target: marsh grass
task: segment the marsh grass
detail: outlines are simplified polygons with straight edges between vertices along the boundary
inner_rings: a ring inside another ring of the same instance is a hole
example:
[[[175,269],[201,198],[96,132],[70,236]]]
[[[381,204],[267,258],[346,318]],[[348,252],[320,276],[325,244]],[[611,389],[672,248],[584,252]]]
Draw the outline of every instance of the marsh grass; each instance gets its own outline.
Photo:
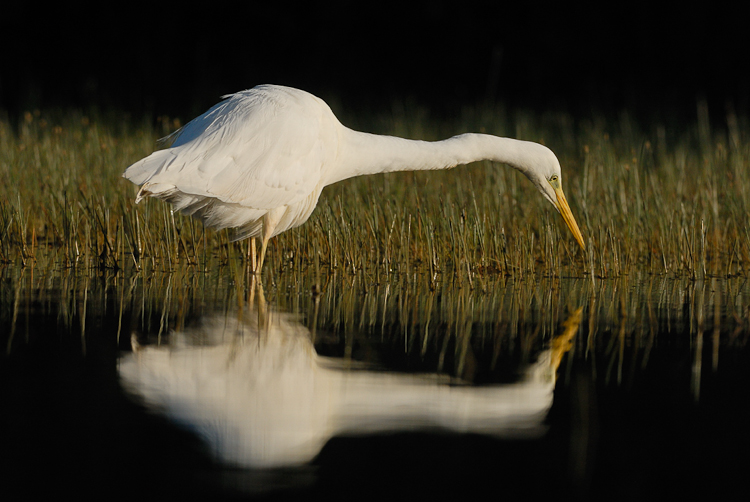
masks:
[[[673,131],[659,125],[644,131],[626,113],[611,122],[600,118],[576,120],[564,115],[508,114],[504,109],[468,108],[451,120],[433,120],[425,109],[409,110],[396,106],[390,114],[345,123],[366,130],[432,140],[466,131],[477,131],[543,142],[555,150],[563,166],[565,189],[588,246],[586,252],[579,250],[558,215],[524,177],[510,168],[482,163],[443,172],[399,173],[347,180],[325,189],[314,214],[306,224],[271,241],[265,281],[317,265],[325,270],[356,275],[366,284],[415,279],[414,273],[426,275],[433,289],[446,278],[471,288],[481,288],[497,274],[517,278],[562,276],[616,278],[639,272],[693,279],[747,275],[750,264],[750,168],[747,118],[729,114],[718,126],[710,126],[706,106],[699,104],[695,122]],[[0,120],[0,263],[10,267],[75,268],[85,275],[94,270],[127,271],[148,274],[188,266],[199,272],[243,264],[248,242],[230,242],[227,233],[203,229],[201,223],[171,212],[166,204],[152,199],[134,206],[135,187],[120,177],[125,167],[153,151],[157,139],[180,126],[177,121],[162,118],[154,124],[111,117],[88,117],[80,113],[26,113],[15,126]]]
[[[292,312],[308,329],[319,354],[370,364],[390,364],[407,371],[437,371],[468,382],[483,383],[504,373],[509,356],[514,364],[528,364],[560,332],[566,319],[577,309],[583,309],[583,320],[573,353],[575,360],[590,359],[593,376],[607,384],[622,385],[650,364],[651,354],[659,347],[671,346],[692,354],[693,393],[699,399],[701,365],[714,370],[723,363],[719,356],[747,346],[750,329],[750,289],[745,278],[694,280],[687,276],[673,278],[638,272],[616,279],[539,277],[535,280],[518,280],[499,273],[483,278],[484,291],[457,286],[454,281],[433,281],[426,273],[403,274],[386,283],[374,284],[364,275],[337,271],[319,276],[296,269],[278,275],[264,290],[271,314]],[[95,277],[81,273],[77,268],[39,270],[34,267],[4,267],[0,284],[0,324],[3,328],[2,348],[6,355],[30,343],[30,338],[49,337],[83,355],[102,346],[128,349],[133,335],[139,343],[168,343],[170,335],[198,321],[208,313],[224,312],[227,317],[259,315],[254,298],[256,284],[239,260],[233,260],[223,269],[209,273],[196,272],[194,266],[182,265],[171,271],[149,270],[145,272],[104,270]]]

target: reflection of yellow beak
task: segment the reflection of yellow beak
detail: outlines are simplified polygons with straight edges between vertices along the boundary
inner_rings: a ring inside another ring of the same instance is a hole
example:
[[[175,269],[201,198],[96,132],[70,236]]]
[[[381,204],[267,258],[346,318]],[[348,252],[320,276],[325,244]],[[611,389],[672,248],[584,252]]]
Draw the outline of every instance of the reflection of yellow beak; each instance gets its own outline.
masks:
[[[551,361],[552,371],[556,372],[561,362],[563,355],[573,347],[572,341],[577,332],[582,319],[583,307],[579,307],[575,312],[571,313],[567,320],[563,324],[565,331],[560,335],[553,338],[551,345]]]
[[[557,206],[564,220],[578,243],[583,250],[585,250],[585,246],[583,238],[579,228],[573,216],[562,189],[559,183],[552,183],[557,199]]]

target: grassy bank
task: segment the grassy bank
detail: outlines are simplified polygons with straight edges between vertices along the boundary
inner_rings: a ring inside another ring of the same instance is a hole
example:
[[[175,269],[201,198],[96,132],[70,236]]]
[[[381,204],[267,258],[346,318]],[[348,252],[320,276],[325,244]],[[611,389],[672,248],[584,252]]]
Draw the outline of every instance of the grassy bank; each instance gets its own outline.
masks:
[[[433,282],[448,276],[472,286],[497,273],[522,278],[529,275],[618,277],[638,272],[692,278],[746,275],[750,269],[750,126],[746,117],[727,116],[720,126],[709,126],[708,111],[699,106],[696,120],[676,130],[655,124],[645,131],[625,114],[615,119],[573,119],[565,115],[535,116],[496,109],[468,109],[450,121],[432,119],[427,111],[396,107],[386,115],[341,121],[356,128],[420,139],[437,139],[470,130],[543,142],[554,150],[562,163],[565,189],[588,246],[582,254],[556,212],[524,177],[508,167],[484,163],[442,172],[400,173],[348,180],[325,189],[313,217],[306,224],[271,241],[265,274],[299,272],[311,266],[362,275],[366,282],[379,282],[405,274],[427,274]],[[171,212],[166,204],[152,199],[134,206],[135,187],[119,176],[128,165],[153,151],[157,140],[180,125],[165,118],[151,125],[118,118],[92,118],[76,112],[64,113],[27,113],[15,126],[0,120],[0,262],[6,266],[153,271],[187,265],[202,270],[241,265],[248,242],[230,243],[227,234],[204,229],[200,223]]]

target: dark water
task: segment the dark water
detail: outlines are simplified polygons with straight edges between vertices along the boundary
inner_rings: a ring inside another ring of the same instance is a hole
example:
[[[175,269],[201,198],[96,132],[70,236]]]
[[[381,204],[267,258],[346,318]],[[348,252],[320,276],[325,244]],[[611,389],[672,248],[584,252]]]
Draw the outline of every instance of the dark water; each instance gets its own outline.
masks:
[[[213,499],[307,499],[314,495],[336,499],[460,499],[489,496],[511,500],[547,497],[599,500],[661,499],[671,495],[723,497],[742,487],[749,463],[743,455],[750,446],[750,364],[748,352],[750,289],[741,279],[692,281],[647,276],[607,282],[570,279],[484,282],[471,289],[414,277],[387,285],[367,284],[362,278],[329,276],[319,282],[320,295],[311,294],[313,278],[290,276],[267,282],[262,291],[245,280],[185,271],[163,276],[81,278],[72,273],[47,277],[5,269],[0,296],[2,343],[0,390],[3,493],[29,496],[71,493],[87,499],[126,495],[142,499],[207,496]],[[290,447],[289,431],[299,429],[315,438]]]

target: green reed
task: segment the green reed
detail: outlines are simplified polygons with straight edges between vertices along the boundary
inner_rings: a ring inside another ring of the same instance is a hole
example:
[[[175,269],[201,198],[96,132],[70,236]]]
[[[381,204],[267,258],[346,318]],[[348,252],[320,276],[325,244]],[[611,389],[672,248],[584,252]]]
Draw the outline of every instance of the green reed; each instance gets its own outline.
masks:
[[[625,113],[615,119],[574,119],[565,115],[512,114],[500,107],[468,108],[449,120],[434,118],[423,108],[412,110],[399,105],[387,114],[342,121],[356,128],[420,139],[437,139],[461,132],[476,131],[543,142],[556,152],[562,163],[565,189],[588,246],[585,252],[580,251],[557,213],[516,170],[486,162],[442,172],[397,173],[348,180],[326,188],[309,222],[274,239],[270,245],[265,280],[313,266],[354,274],[373,284],[424,273],[435,289],[438,280],[447,278],[475,289],[497,274],[521,279],[530,276],[623,277],[637,272],[693,279],[747,275],[750,265],[750,149],[748,119],[730,114],[710,126],[706,106],[699,103],[695,121],[672,131],[656,123],[645,130]],[[202,271],[243,263],[248,242],[230,242],[227,233],[204,229],[200,223],[172,212],[167,204],[152,199],[134,206],[135,187],[120,176],[125,167],[153,151],[157,140],[180,125],[164,118],[154,124],[115,117],[87,117],[80,112],[25,113],[16,126],[0,120],[0,264],[24,267],[54,267],[103,270],[169,271],[186,264]]]

